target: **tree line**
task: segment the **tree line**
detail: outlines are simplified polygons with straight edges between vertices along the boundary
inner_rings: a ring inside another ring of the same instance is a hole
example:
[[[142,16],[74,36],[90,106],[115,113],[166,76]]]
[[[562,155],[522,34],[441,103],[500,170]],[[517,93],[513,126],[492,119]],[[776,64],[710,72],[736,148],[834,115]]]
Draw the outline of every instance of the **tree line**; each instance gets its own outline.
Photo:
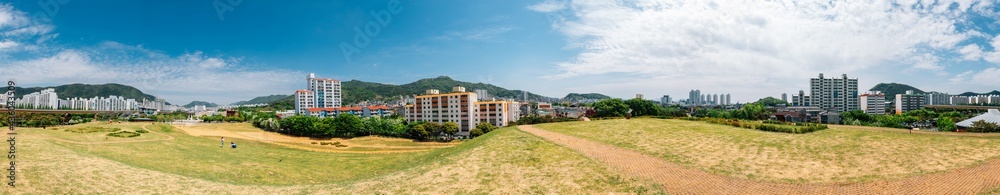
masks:
[[[245,118],[254,126],[264,130],[297,136],[322,137],[340,137],[347,138],[376,135],[381,136],[405,138],[420,140],[433,140],[439,138],[452,138],[460,129],[459,124],[452,122],[438,123],[421,121],[408,123],[401,117],[397,115],[385,117],[360,117],[350,114],[343,114],[333,117],[322,118],[307,116],[292,116],[279,119],[273,113],[261,112],[249,115]],[[470,130],[470,136],[475,137],[490,132],[498,128],[489,123],[479,123],[474,129]]]

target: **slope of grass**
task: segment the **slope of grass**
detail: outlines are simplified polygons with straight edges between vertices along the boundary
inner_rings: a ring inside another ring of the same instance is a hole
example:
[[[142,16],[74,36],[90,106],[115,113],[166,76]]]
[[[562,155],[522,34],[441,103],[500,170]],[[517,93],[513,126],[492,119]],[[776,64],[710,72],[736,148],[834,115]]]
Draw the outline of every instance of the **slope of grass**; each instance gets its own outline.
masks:
[[[144,140],[154,140],[163,139],[167,137],[156,134],[141,134],[141,136],[125,138],[108,136],[108,134],[114,132],[116,128],[125,131],[136,132],[142,129],[142,125],[149,123],[120,123],[94,122],[90,123],[69,126],[49,127],[44,129],[38,128],[21,128],[32,133],[42,134],[63,140],[79,142],[99,142],[110,141],[131,140],[135,140],[139,141]],[[94,131],[98,129],[101,131]]]
[[[25,130],[19,139],[19,186],[15,188],[5,188],[0,194],[260,194],[341,194],[345,193],[376,194],[467,194],[471,193],[520,194],[536,193],[561,194],[656,193],[660,188],[647,182],[622,178],[604,166],[570,150],[512,128],[504,128],[454,147],[403,157],[395,155],[339,155],[289,150],[248,142],[241,144],[237,151],[218,148],[218,140],[209,139],[207,145],[202,144],[202,138],[173,133],[177,140],[151,142],[147,145],[123,144],[110,144],[122,146],[75,145],[47,140],[48,136],[33,129]],[[380,174],[364,173],[364,166],[379,166],[399,169],[390,171],[386,168],[376,169]],[[398,160],[412,163],[394,167],[376,160]],[[319,164],[333,159],[349,162],[342,165]],[[259,176],[275,177],[300,183],[292,185],[280,185],[289,183]],[[297,172],[304,175],[288,175],[281,172]],[[321,177],[338,177],[323,181]],[[300,158],[295,155],[306,155],[312,157]],[[284,157],[282,161],[270,158]],[[259,148],[242,150],[244,147]],[[319,184],[302,181],[311,180]]]
[[[808,134],[789,134],[765,132],[695,121],[648,119],[612,120],[543,124],[539,128],[632,149],[686,166],[733,177],[759,180],[812,183],[866,181],[897,178],[937,172],[979,164],[1000,155],[1000,137],[971,137],[936,134],[908,134],[902,131],[873,128],[842,126],[833,126],[829,129]]]

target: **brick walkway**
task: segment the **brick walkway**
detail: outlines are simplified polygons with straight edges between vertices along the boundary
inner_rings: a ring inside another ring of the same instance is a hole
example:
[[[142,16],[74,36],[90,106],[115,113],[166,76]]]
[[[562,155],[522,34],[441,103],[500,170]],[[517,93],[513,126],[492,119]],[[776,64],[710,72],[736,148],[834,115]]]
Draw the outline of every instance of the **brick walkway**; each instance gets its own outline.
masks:
[[[518,128],[579,152],[591,158],[608,164],[624,174],[635,177],[650,179],[662,185],[666,193],[687,194],[974,194],[995,187],[1000,187],[1000,160],[992,160],[978,166],[953,170],[942,173],[917,176],[898,180],[843,184],[797,184],[744,180],[718,175],[695,169],[689,169],[656,157],[650,156],[631,150],[539,129],[533,126],[523,125]]]

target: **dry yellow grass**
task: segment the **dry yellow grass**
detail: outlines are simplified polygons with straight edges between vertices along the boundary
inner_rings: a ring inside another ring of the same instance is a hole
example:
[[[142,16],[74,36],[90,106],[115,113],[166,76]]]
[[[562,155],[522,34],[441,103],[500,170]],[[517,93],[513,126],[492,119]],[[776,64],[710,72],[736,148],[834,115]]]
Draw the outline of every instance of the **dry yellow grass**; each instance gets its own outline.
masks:
[[[978,165],[987,160],[1000,156],[1000,137],[976,137],[927,134],[911,134],[901,131],[843,126],[834,126],[827,130],[806,134],[789,134],[758,131],[692,121],[651,119],[636,119],[562,123],[538,125],[539,128],[632,149],[692,168],[743,179],[800,183],[836,183],[896,179]]]
[[[457,146],[440,150],[433,153],[436,157],[403,170],[368,178],[359,178],[338,183],[282,186],[233,184],[139,168],[88,153],[76,147],[70,148],[46,139],[47,135],[25,131],[21,134],[18,160],[20,173],[17,188],[6,187],[2,194],[335,194],[355,193],[362,194],[455,194],[480,193],[503,194],[585,194],[652,193],[659,189],[650,182],[625,179],[607,167],[570,150],[545,141],[540,138],[512,129],[503,129]],[[176,133],[178,140],[192,139]],[[177,166],[189,166],[189,162],[176,162]],[[171,147],[171,141],[164,141],[162,147]],[[161,159],[168,162],[173,159]],[[140,151],[144,148],[133,148]]]

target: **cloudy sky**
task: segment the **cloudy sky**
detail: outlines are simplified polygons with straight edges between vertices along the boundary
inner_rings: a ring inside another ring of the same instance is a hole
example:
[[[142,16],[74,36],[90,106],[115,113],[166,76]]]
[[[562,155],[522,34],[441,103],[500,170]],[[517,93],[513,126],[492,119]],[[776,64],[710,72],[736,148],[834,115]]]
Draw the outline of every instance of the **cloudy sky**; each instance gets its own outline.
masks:
[[[741,102],[808,89],[808,79],[821,73],[859,78],[862,91],[882,82],[906,83],[925,90],[955,93],[1000,90],[1000,5],[995,1],[797,1],[574,1],[546,0],[468,1],[449,0],[299,1],[286,2],[276,1],[181,0],[173,1],[70,1],[44,0],[0,3],[0,78],[16,80],[22,86],[49,86],[73,83],[123,83],[180,104],[198,99],[224,104],[269,94],[289,94],[304,86],[305,75],[312,71],[321,77],[398,84],[444,75],[463,81],[490,83],[510,89],[522,89],[557,98],[571,92],[600,93],[629,99],[639,92],[652,100],[666,94],[682,100],[690,89],[699,89],[704,93],[728,93]]]

